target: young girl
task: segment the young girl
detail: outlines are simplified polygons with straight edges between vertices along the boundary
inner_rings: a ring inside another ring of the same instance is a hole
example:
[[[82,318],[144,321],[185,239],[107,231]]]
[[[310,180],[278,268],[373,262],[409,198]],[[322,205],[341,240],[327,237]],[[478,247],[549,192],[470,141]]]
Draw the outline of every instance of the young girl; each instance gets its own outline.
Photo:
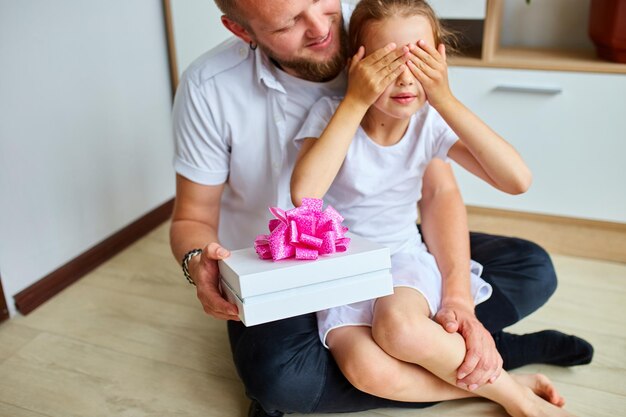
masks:
[[[324,98],[315,104],[297,137],[300,150],[292,178],[291,191],[294,204],[298,206],[304,197],[324,198],[343,215],[352,232],[390,247],[395,293],[390,296],[317,312],[321,342],[328,347],[345,375],[356,387],[375,395],[403,401],[420,401],[419,392],[428,388],[415,383],[425,368],[434,376],[430,388],[440,392],[439,400],[479,395],[500,403],[511,416],[569,416],[561,407],[563,400],[544,376],[512,376],[504,372],[496,379],[470,392],[456,387],[456,372],[466,353],[464,338],[457,333],[449,333],[431,319],[439,310],[442,293],[442,279],[435,260],[428,252],[415,226],[416,204],[421,198],[422,180],[430,160],[449,158],[498,189],[513,194],[523,193],[531,182],[530,172],[516,151],[457,100],[448,87],[446,59],[440,24],[426,2],[418,0],[361,0],[350,19],[349,37],[354,55],[350,63],[348,88],[344,98]],[[472,262],[470,285],[474,302],[479,303],[490,297],[491,287],[479,277],[480,265]]]

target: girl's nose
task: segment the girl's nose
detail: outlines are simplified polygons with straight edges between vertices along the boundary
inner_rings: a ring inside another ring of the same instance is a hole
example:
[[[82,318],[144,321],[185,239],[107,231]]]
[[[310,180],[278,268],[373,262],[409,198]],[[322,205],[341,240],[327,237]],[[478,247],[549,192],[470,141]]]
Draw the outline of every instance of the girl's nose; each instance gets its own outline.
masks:
[[[401,86],[411,86],[415,83],[416,79],[415,78],[411,72],[408,68],[408,67],[398,76],[397,81],[397,83]]]

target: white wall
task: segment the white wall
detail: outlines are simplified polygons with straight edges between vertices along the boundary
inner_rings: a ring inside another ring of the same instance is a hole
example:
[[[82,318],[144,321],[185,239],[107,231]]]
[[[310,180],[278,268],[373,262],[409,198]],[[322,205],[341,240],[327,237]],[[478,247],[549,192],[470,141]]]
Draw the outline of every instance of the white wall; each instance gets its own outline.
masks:
[[[166,46],[161,1],[91,0],[22,1],[0,0],[0,225],[0,273],[11,312],[15,313],[12,296],[172,197],[174,193],[170,112],[171,102]]]
[[[179,75],[199,56],[232,35],[222,24],[220,20],[222,13],[212,0],[171,0],[171,8],[178,69]]]

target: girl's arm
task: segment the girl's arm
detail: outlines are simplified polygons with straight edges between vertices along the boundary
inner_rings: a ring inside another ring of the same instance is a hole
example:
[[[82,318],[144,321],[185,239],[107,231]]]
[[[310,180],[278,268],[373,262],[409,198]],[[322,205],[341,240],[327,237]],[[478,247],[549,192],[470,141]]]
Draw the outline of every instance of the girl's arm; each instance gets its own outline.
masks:
[[[434,107],[460,139],[448,152],[449,156],[467,170],[502,191],[512,194],[520,194],[528,189],[532,180],[531,172],[516,150],[452,95],[448,85],[445,47],[441,44],[437,50],[420,39],[417,45],[410,45],[411,54],[408,65],[415,77],[419,80],[427,94],[430,104]]]
[[[449,151],[447,155],[468,171],[481,178],[499,190],[512,194],[520,194],[526,192],[530,186],[532,179],[532,174],[527,166],[515,149],[488,126],[458,100],[454,99],[437,109],[448,124],[461,140],[455,143]]]
[[[367,109],[358,103],[353,103],[347,96],[337,108],[329,123],[319,138],[308,138],[303,141],[297,157],[291,180],[291,196],[294,206],[300,206],[303,198],[323,198],[336,176],[342,164],[353,137]]]
[[[318,139],[310,138],[304,140],[297,157],[291,180],[291,190],[292,202],[296,207],[300,205],[303,197],[322,198],[334,180],[342,164],[352,140],[362,119],[369,107],[385,89],[405,69],[403,57],[408,54],[408,48],[396,49],[395,44],[391,43],[364,58],[364,47],[360,48],[349,64],[348,88],[346,94],[326,128]]]

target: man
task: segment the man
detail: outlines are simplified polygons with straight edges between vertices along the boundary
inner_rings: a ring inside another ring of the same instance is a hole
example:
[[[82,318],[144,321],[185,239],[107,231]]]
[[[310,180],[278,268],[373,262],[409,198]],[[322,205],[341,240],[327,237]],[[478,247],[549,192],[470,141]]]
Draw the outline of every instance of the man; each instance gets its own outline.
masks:
[[[217,260],[228,256],[228,250],[251,246],[255,235],[266,229],[268,206],[290,206],[289,181],[296,151],[291,142],[311,105],[323,95],[341,95],[346,85],[342,69],[346,62],[345,31],[342,18],[348,19],[351,7],[334,0],[215,0],[224,14],[221,22],[236,36],[195,61],[183,75],[173,109],[176,146],[177,195],[171,230],[171,248],[178,262],[182,260],[187,278],[197,286],[197,295],[208,315],[227,321],[234,362],[252,401],[250,416],[279,416],[286,412],[342,412],[384,407],[423,407],[448,397],[429,391],[429,377],[415,382],[424,386],[424,396],[411,403],[398,403],[361,392],[349,384],[319,340],[314,313],[247,328],[238,321],[236,307],[224,300],[218,285]],[[431,253],[435,254],[444,280],[443,308],[434,319],[448,331],[461,333],[467,344],[467,355],[457,374],[459,387],[473,389],[498,377],[503,365],[507,370],[537,361],[567,366],[590,362],[593,350],[584,340],[553,331],[517,336],[502,332],[503,328],[514,323],[542,306],[556,289],[556,278],[549,256],[535,244],[523,240],[471,233],[471,257],[484,265],[483,278],[493,286],[492,298],[474,309],[466,293],[468,272],[456,262],[468,253],[466,213],[450,168],[443,162],[433,162],[426,171],[421,209],[422,233]]]

